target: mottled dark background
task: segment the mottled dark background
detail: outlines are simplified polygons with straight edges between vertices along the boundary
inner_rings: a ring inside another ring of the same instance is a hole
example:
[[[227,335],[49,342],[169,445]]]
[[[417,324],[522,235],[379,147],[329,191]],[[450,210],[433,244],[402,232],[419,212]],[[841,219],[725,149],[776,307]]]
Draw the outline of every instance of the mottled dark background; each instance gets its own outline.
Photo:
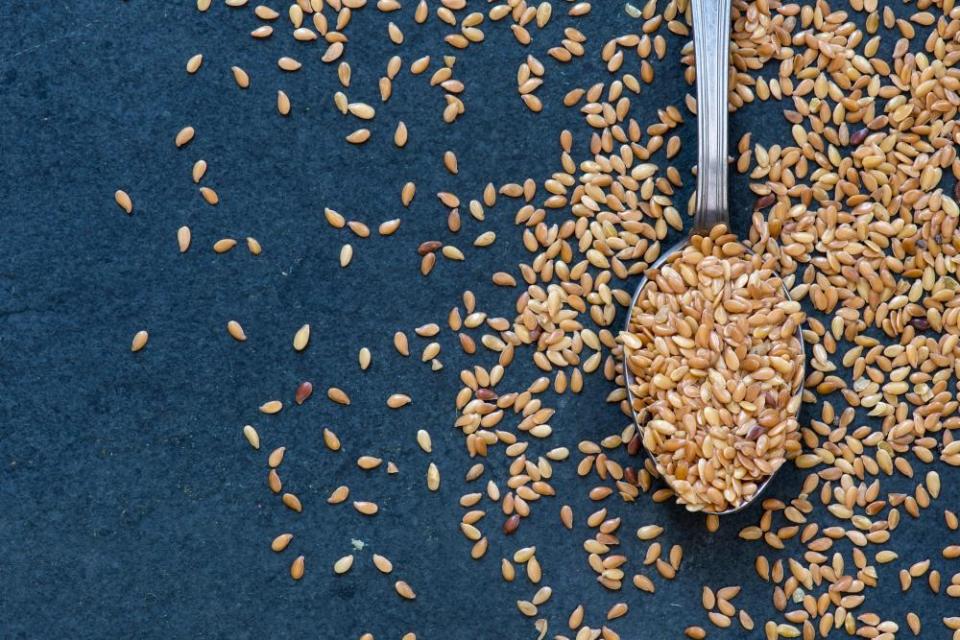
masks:
[[[685,625],[707,623],[698,603],[701,585],[745,584],[737,601],[760,623],[772,615],[771,590],[753,575],[752,560],[761,547],[738,542],[737,531],[758,516],[757,508],[724,520],[719,534],[706,535],[701,518],[643,499],[632,507],[609,501],[621,517],[631,576],[644,551],[630,532],[643,523],[666,525],[665,544],[681,543],[687,553],[679,577],[650,596],[627,584],[621,594],[606,593],[595,583],[582,551],[589,484],[576,478],[573,463],[555,465],[559,498],[543,501],[514,537],[504,540],[495,508],[481,525],[492,538],[487,558],[475,563],[457,527],[467,461],[460,433],[451,428],[458,370],[467,363],[493,364],[489,354],[465,359],[450,332],[443,333],[443,373],[392,352],[391,334],[444,318],[466,287],[476,292],[481,309],[510,316],[514,292],[493,289],[488,274],[528,259],[512,220],[518,204],[503,197],[482,224],[467,218],[457,243],[469,255],[465,263],[440,262],[430,278],[420,278],[415,248],[422,239],[450,239],[436,190],[478,198],[484,184],[544,178],[558,167],[558,133],[566,126],[575,131],[580,159],[588,135],[577,112],[560,107],[559,98],[572,87],[610,79],[597,58],[602,41],[637,29],[619,1],[597,1],[592,15],[575,23],[589,38],[587,57],[562,66],[545,55],[571,21],[558,1],[552,23],[523,50],[504,24],[484,24],[487,41],[462,53],[439,44],[448,29],[433,16],[425,27],[412,24],[412,1],[391,18],[404,28],[408,42],[397,48],[386,39],[386,18],[370,7],[353,16],[347,57],[354,69],[350,98],[378,105],[371,143],[355,148],[342,140],[358,123],[333,109],[336,69],[319,63],[320,46],[293,42],[285,27],[268,42],[253,41],[247,33],[259,24],[250,9],[196,12],[191,1],[4,0],[0,13],[0,212],[0,638],[357,638],[365,631],[392,640],[411,630],[427,640],[535,637],[513,602],[536,591],[523,578],[508,586],[499,578],[499,558],[534,543],[555,597],[541,610],[558,633],[576,603],[587,602],[587,622],[598,627],[608,606],[619,599],[631,604],[631,614],[612,625],[625,638],[677,638]],[[626,423],[616,408],[603,402],[611,384],[593,375],[581,396],[556,398],[552,446],[613,434]],[[929,638],[948,637],[939,619],[958,605],[920,585],[902,597],[895,581],[899,564],[881,568],[883,590],[870,590],[865,608],[901,622],[909,609],[921,612]],[[930,556],[947,580],[958,567],[938,557],[947,538],[942,506],[957,503],[956,472],[944,470],[945,494],[921,522],[904,521],[892,544],[906,564]],[[454,52],[468,113],[452,127],[441,124],[442,91],[405,70],[413,58]],[[671,37],[668,58],[656,64],[657,80],[633,100],[639,121],[653,122],[656,108],[681,103],[686,88],[678,60],[680,40]],[[252,452],[239,433],[246,422],[257,424],[267,449],[287,445],[283,479],[307,507],[299,517],[284,509],[264,486],[265,454]],[[275,418],[256,414],[258,403],[277,396],[288,401],[304,377],[322,389],[335,383],[354,396],[353,407],[338,407],[318,397]],[[749,128],[764,142],[787,141],[789,128],[774,104],[752,106],[732,116],[733,140]],[[325,205],[372,224],[400,215],[404,222],[395,237],[360,240],[328,228],[321,215]],[[523,110],[516,92],[516,68],[529,52],[547,64],[543,114]],[[402,602],[368,560],[371,552],[385,553],[419,594],[415,602]],[[372,520],[322,501],[341,482],[383,507]],[[427,457],[414,444],[417,428],[429,428],[444,483],[439,494],[424,490]],[[209,247],[220,236],[258,237],[265,251],[256,259],[242,249],[217,257]],[[222,195],[219,208],[205,206],[188,176],[194,159],[211,163],[205,182]],[[379,105],[376,82],[394,52],[405,60],[389,104]],[[334,580],[330,564],[351,549],[352,537],[368,544],[350,575]],[[353,462],[363,452],[397,461],[401,474],[362,473]],[[752,198],[737,177],[732,202],[736,227],[743,229]],[[688,177],[695,150],[693,119],[679,129],[685,147],[676,164]],[[770,495],[795,496],[802,476],[790,469],[776,479]],[[312,343],[303,355],[291,351],[291,335],[305,321],[315,327]],[[339,455],[324,450],[319,434],[323,426],[334,427],[346,445]],[[397,390],[412,394],[415,404],[397,413],[384,408],[384,398]],[[289,580],[287,564],[299,552],[307,555],[307,575],[299,585]],[[388,142],[398,118],[409,124],[410,144],[401,151]],[[579,519],[573,534],[558,526],[558,509],[569,500]],[[172,136],[187,123],[199,131],[189,149],[175,151]],[[526,365],[511,367],[504,385],[526,386],[536,374]],[[269,552],[269,540],[286,529],[297,537],[282,557]],[[190,225],[195,244],[186,256],[176,252],[175,229]],[[294,114],[285,120],[274,112],[278,87],[292,96]],[[131,193],[137,211],[129,218],[112,201],[117,187]],[[286,53],[306,63],[298,74],[281,74],[274,61]],[[223,330],[227,319],[239,319],[251,339],[238,345]],[[410,211],[399,206],[400,187],[415,179],[419,193]],[[229,75],[231,64],[248,69],[253,86],[240,92]],[[143,327],[152,334],[145,352],[130,354],[130,337]],[[487,228],[499,233],[493,248],[474,249],[471,239]],[[460,156],[460,175],[447,175],[440,160],[447,148]],[[344,241],[354,243],[357,257],[346,271],[336,265]],[[365,344],[375,353],[371,371],[360,373],[355,354]],[[205,55],[203,70],[191,78],[183,65],[197,51]],[[741,630],[710,637],[745,638]]]

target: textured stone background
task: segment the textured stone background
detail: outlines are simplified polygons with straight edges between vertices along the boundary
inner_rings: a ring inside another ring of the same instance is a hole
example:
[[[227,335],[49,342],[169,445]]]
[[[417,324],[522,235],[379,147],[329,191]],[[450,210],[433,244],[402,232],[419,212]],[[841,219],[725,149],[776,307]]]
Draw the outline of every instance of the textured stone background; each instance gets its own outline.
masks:
[[[475,563],[457,527],[467,459],[451,405],[464,364],[493,364],[490,356],[458,356],[454,335],[443,333],[443,373],[396,354],[390,345],[392,332],[443,319],[466,287],[490,313],[510,315],[514,294],[489,285],[489,274],[527,259],[512,219],[518,205],[502,197],[483,225],[467,218],[457,243],[469,255],[466,263],[441,262],[428,280],[420,277],[414,248],[425,238],[450,239],[436,190],[478,198],[484,184],[543,178],[558,167],[558,134],[565,126],[575,131],[580,159],[588,136],[577,112],[558,104],[566,90],[610,78],[597,57],[600,42],[638,28],[617,2],[597,1],[592,15],[576,24],[590,37],[588,57],[563,67],[544,55],[570,23],[558,1],[554,21],[524,51],[503,24],[485,26],[488,41],[457,54],[456,76],[465,82],[467,113],[454,127],[441,124],[442,92],[404,70],[388,105],[378,107],[371,144],[354,148],[341,139],[358,124],[334,111],[335,69],[319,63],[320,48],[279,37],[257,43],[246,34],[258,24],[249,10],[196,12],[191,1],[4,1],[0,11],[8,35],[0,41],[0,490],[0,635],[4,638],[355,638],[367,631],[391,640],[412,629],[424,639],[534,638],[532,626],[513,605],[536,590],[522,579],[508,586],[499,578],[499,558],[534,543],[555,596],[542,610],[558,633],[576,603],[587,602],[587,622],[598,627],[609,604],[622,599],[632,606],[628,617],[612,625],[626,638],[677,638],[685,625],[707,623],[699,604],[700,585],[745,584],[737,602],[760,623],[773,614],[769,587],[754,577],[751,561],[761,547],[738,542],[736,532],[759,516],[757,508],[724,520],[716,536],[672,505],[609,505],[622,517],[629,576],[644,551],[630,532],[650,522],[666,525],[665,544],[681,543],[687,553],[679,577],[650,596],[628,585],[617,595],[597,587],[581,550],[589,484],[576,478],[573,463],[556,465],[559,498],[543,501],[512,539],[498,533],[502,517],[491,507],[484,525],[492,541],[486,559]],[[450,53],[439,41],[448,29],[435,20],[414,29],[410,1],[394,19],[408,34],[403,48],[388,43],[385,17],[370,8],[354,14],[347,57],[355,70],[350,98],[378,104],[376,83],[392,53],[407,63],[422,55]],[[611,385],[594,375],[581,396],[557,399],[552,446],[616,433],[626,420],[603,400]],[[948,536],[941,509],[959,503],[954,470],[944,470],[945,495],[920,523],[906,518],[891,544],[907,563],[931,556],[947,580],[959,568],[938,556]],[[922,613],[928,638],[948,637],[938,619],[958,606],[919,585],[902,597],[896,581],[897,564],[881,568],[883,589],[870,592],[864,608],[898,620],[910,609]],[[671,37],[669,56],[656,64],[657,81],[634,100],[637,119],[648,124],[666,103],[682,107],[681,40]],[[283,479],[306,503],[301,516],[286,511],[264,486],[264,457],[245,446],[239,428],[256,423],[267,449],[287,445]],[[316,398],[275,418],[256,415],[258,403],[276,396],[289,401],[299,379],[345,388],[355,400],[347,409]],[[789,139],[779,105],[754,105],[732,116],[732,140],[749,128],[765,143]],[[529,51],[547,64],[543,114],[529,114],[516,96],[515,69]],[[328,228],[321,215],[325,205],[372,224],[400,215],[404,222],[395,237],[360,240]],[[383,507],[373,520],[322,501],[341,482]],[[423,426],[431,431],[444,484],[437,495],[426,492],[423,477],[429,459],[417,449],[413,434]],[[385,553],[420,597],[403,603],[368,560],[371,552]],[[203,204],[189,178],[191,163],[202,156],[211,164],[206,180],[223,198],[217,209]],[[209,248],[221,236],[258,237],[265,252],[255,259],[243,249],[218,257]],[[365,452],[398,461],[401,474],[361,473],[352,461]],[[351,537],[367,543],[350,575],[334,580],[330,564],[350,549]],[[733,188],[734,226],[743,230],[752,199],[738,177]],[[688,177],[696,147],[693,119],[679,129],[686,145],[676,164]],[[315,327],[311,347],[299,356],[289,348],[292,333],[305,321]],[[795,496],[802,476],[791,469],[780,474],[769,495]],[[185,223],[194,229],[194,246],[186,256],[177,254],[174,230]],[[299,552],[307,555],[307,576],[299,585],[288,579],[287,564]],[[322,449],[321,427],[332,426],[346,444],[340,455]],[[572,534],[558,526],[558,509],[569,500],[581,523]],[[289,552],[277,557],[267,543],[284,529],[297,534]],[[411,142],[402,152],[389,143],[396,120],[407,121]],[[172,136],[187,123],[199,131],[190,148],[176,152]],[[131,192],[137,211],[128,218],[112,203],[117,187]],[[383,401],[394,390],[413,394],[413,406],[388,412]],[[292,96],[294,114],[280,119],[273,107],[278,87]],[[298,74],[280,74],[274,60],[287,53],[306,63]],[[152,335],[146,351],[133,356],[128,347],[132,334],[145,326]],[[503,385],[525,387],[536,373],[515,364]],[[223,330],[227,319],[239,319],[251,339],[238,345]],[[409,212],[399,206],[400,187],[412,178],[419,193]],[[249,70],[253,86],[240,92],[228,73],[234,63]],[[449,176],[440,163],[445,148],[458,152],[461,175]],[[486,228],[498,231],[498,243],[482,251],[469,243]],[[375,352],[372,370],[360,373],[355,354],[365,344]],[[353,242],[357,256],[346,271],[336,265],[344,241]],[[204,68],[193,78],[182,71],[188,56],[204,52]],[[734,629],[711,637],[745,637]]]

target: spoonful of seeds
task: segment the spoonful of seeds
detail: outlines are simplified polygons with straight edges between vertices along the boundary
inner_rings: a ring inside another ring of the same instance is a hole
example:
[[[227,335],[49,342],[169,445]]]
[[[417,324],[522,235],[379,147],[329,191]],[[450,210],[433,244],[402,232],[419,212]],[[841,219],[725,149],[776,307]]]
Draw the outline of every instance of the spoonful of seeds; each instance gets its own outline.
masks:
[[[692,0],[697,85],[698,163],[695,222],[690,236],[667,251],[648,268],[634,295],[625,331],[621,335],[624,348],[624,372],[630,405],[644,446],[661,475],[688,510],[720,515],[737,511],[755,500],[788,457],[800,450],[798,413],[804,376],[804,355],[801,326],[805,316],[776,271],[777,260],[752,253],[730,230],[727,194],[728,76],[731,0]]]

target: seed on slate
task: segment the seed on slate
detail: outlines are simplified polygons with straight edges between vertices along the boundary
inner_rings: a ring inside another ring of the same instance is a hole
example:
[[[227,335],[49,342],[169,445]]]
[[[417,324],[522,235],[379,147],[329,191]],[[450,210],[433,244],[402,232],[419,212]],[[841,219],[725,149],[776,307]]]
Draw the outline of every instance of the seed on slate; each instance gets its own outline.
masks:
[[[246,439],[252,448],[258,450],[260,447],[260,440],[259,435],[256,430],[252,425],[245,425],[243,428],[243,434]]]
[[[458,172],[458,163],[457,156],[451,151],[445,151],[443,157],[443,163],[446,169],[452,174],[456,175]]]
[[[412,600],[416,598],[416,595],[412,588],[404,581],[400,580],[395,583],[395,589],[398,594],[403,598],[408,600]]]
[[[351,401],[348,395],[341,389],[334,387],[330,387],[327,392],[328,398],[334,402],[343,405],[349,405]]]
[[[250,85],[250,80],[248,74],[241,68],[237,66],[233,66],[231,69],[235,83],[242,89],[247,89]]]
[[[410,205],[414,198],[416,191],[416,186],[414,182],[407,182],[402,189],[401,194],[401,201],[404,206],[407,207]]]
[[[392,22],[388,22],[388,35],[390,39],[393,43],[398,45],[403,43],[405,37],[399,27]]]
[[[286,549],[293,538],[293,534],[289,533],[283,533],[274,538],[271,544],[272,551],[279,553]]]
[[[282,501],[285,506],[292,510],[296,512],[302,512],[302,505],[298,497],[291,493],[285,493],[282,497]]]
[[[190,143],[195,136],[195,129],[190,126],[186,126],[178,132],[175,138],[175,145],[177,148],[181,148]]]
[[[207,169],[207,162],[201,159],[195,162],[192,169],[192,178],[194,183],[199,183],[205,174]]]
[[[287,94],[283,90],[278,90],[277,95],[277,109],[279,114],[283,116],[289,116],[291,109],[291,103]]]
[[[441,248],[444,244],[440,241],[433,240],[431,241],[425,241],[420,244],[418,248],[418,254],[422,256],[426,255]]]
[[[629,609],[628,604],[621,602],[615,604],[608,610],[607,615],[607,620],[612,620],[623,616],[627,614]]]
[[[278,447],[269,453],[271,454],[267,459],[267,464],[271,469],[275,469],[280,466],[283,461],[283,454],[287,451],[286,447]]]
[[[329,208],[325,208],[324,213],[325,218],[329,225],[335,228],[343,228],[346,224],[346,220],[343,215]]]
[[[259,256],[262,252],[262,248],[259,242],[255,238],[251,237],[247,237],[246,239],[248,250],[251,254],[255,256]]]
[[[195,74],[199,70],[202,65],[203,61],[203,54],[199,53],[189,58],[186,65],[186,70],[188,74]]]
[[[305,557],[301,554],[292,562],[290,569],[290,575],[295,580],[301,580],[305,571]]]
[[[260,412],[266,414],[275,414],[279,413],[283,409],[283,405],[282,401],[276,400],[272,400],[264,403],[259,407]]]
[[[354,562],[354,556],[351,554],[340,558],[334,563],[333,568],[335,574],[340,575],[344,574],[350,570]]]
[[[437,491],[440,486],[440,474],[439,470],[435,464],[431,462],[428,467],[427,474],[427,486],[430,491]]]
[[[408,133],[406,125],[403,121],[399,121],[394,135],[394,144],[398,147],[402,148],[406,145],[408,138]]]
[[[395,393],[389,396],[386,403],[389,408],[394,409],[401,408],[411,403],[411,398],[404,394]]]
[[[371,470],[381,465],[382,463],[382,459],[377,457],[369,456],[361,456],[357,461],[357,465],[362,469],[367,470]]]
[[[270,469],[268,473],[267,480],[268,486],[274,494],[278,494],[282,489],[282,483],[278,473],[275,469]]]
[[[145,330],[139,330],[134,336],[131,345],[131,352],[138,352],[144,348],[148,342],[149,336],[148,332]]]
[[[368,369],[371,363],[372,356],[370,350],[365,347],[360,349],[358,355],[358,359],[360,367],[364,371]]]
[[[230,320],[227,324],[227,328],[228,334],[236,340],[242,342],[247,340],[247,337],[241,325],[236,320]]]
[[[520,522],[520,516],[515,513],[508,518],[504,523],[503,530],[505,534],[510,535],[514,533],[518,529]]]
[[[346,141],[352,144],[361,144],[369,140],[371,134],[368,129],[360,128],[362,129],[358,129],[346,136]]]
[[[199,188],[199,192],[206,203],[212,206],[216,206],[219,202],[219,197],[216,191],[209,187],[204,186]]]
[[[216,253],[220,254],[228,252],[234,248],[237,243],[235,239],[231,238],[224,238],[214,243],[213,249]]]
[[[360,119],[369,120],[375,118],[375,109],[370,105],[363,103],[350,103],[348,106],[348,110],[351,114]]]
[[[355,501],[353,504],[354,508],[360,513],[364,515],[370,516],[374,515],[378,512],[379,508],[376,503],[364,501]]]
[[[303,381],[298,386],[295,393],[295,401],[297,405],[301,405],[313,394],[313,386],[311,382],[307,381]]]
[[[689,638],[693,640],[704,640],[707,636],[706,631],[702,627],[696,626],[690,626],[684,629],[684,634]]]
[[[562,523],[568,530],[573,528],[573,513],[572,508],[568,505],[562,505],[560,513],[560,518]]]
[[[380,224],[378,230],[378,231],[381,236],[387,236],[391,235],[396,232],[400,225],[401,221],[400,219],[391,219]]]
[[[251,31],[250,35],[254,38],[259,39],[263,39],[268,38],[272,35],[273,31],[272,27],[267,25],[263,25]]]
[[[302,352],[308,345],[310,337],[310,324],[304,324],[295,334],[293,341],[293,347],[295,351]]]
[[[133,210],[133,205],[132,200],[126,192],[122,190],[117,190],[115,193],[115,200],[118,206],[128,214],[132,214]]]
[[[353,255],[353,248],[349,243],[343,245],[340,252],[339,261],[341,267],[343,268],[347,267],[350,263],[352,259]]]
[[[657,525],[646,525],[639,528],[637,532],[638,539],[646,541],[654,539],[663,532],[663,528]]]
[[[290,57],[285,56],[278,59],[278,67],[284,71],[291,72],[299,70],[302,66],[300,62]]]
[[[398,331],[394,334],[393,343],[396,349],[401,355],[406,356],[410,355],[409,345],[407,337],[402,331]]]
[[[341,485],[334,490],[327,499],[328,504],[339,504],[345,501],[349,495],[349,488],[345,485]]]
[[[552,595],[552,588],[548,586],[544,586],[539,589],[535,594],[531,600],[534,605],[539,606],[546,603]]]
[[[324,428],[323,433],[323,438],[325,446],[332,451],[338,451],[341,447],[340,441],[337,435],[331,430],[327,428]]]
[[[378,554],[373,554],[372,559],[375,566],[382,574],[390,574],[393,570],[392,562],[387,558]]]
[[[361,222],[357,221],[350,221],[346,224],[352,232],[357,236],[363,238],[369,237],[370,233],[369,229],[366,225]]]
[[[417,433],[416,439],[418,444],[423,451],[427,453],[432,453],[432,441],[429,433],[425,429],[420,429]]]

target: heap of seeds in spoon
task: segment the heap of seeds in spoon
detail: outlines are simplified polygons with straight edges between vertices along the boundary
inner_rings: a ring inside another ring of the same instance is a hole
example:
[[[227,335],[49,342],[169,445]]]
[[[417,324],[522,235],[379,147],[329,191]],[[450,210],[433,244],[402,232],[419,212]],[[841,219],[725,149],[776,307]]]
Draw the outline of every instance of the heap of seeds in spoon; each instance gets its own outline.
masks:
[[[943,470],[960,465],[956,389],[960,326],[958,206],[950,187],[960,172],[956,149],[960,80],[960,11],[951,0],[920,0],[898,15],[875,0],[852,0],[841,8],[821,1],[733,0],[730,103],[750,121],[751,102],[778,101],[785,117],[774,144],[756,144],[748,132],[737,143],[736,167],[758,197],[746,241],[810,315],[802,337],[812,348],[802,399],[820,406],[798,429],[802,450],[784,441],[783,453],[802,473],[759,504],[756,523],[739,532],[758,546],[753,562],[759,580],[741,587],[763,596],[766,639],[845,635],[889,640],[899,634],[950,633],[960,638],[960,618],[937,618],[920,608],[903,615],[875,604],[875,590],[908,590],[925,581],[931,597],[960,598],[960,544],[930,540],[900,553],[889,548],[904,517],[936,521],[945,537],[960,529],[956,512],[937,506]],[[558,82],[567,92],[562,105],[580,110],[584,125],[559,133],[560,156],[556,167],[537,167],[505,184],[470,185],[436,194],[447,211],[435,234],[406,248],[424,275],[472,257],[456,245],[471,226],[479,226],[473,250],[488,248],[497,238],[485,225],[487,211],[511,205],[529,261],[508,256],[490,277],[508,299],[479,302],[470,291],[416,328],[388,328],[401,357],[421,350],[409,363],[445,375],[439,354],[462,365],[455,405],[468,456],[459,527],[481,572],[488,549],[508,547],[525,519],[549,508],[571,535],[582,535],[583,558],[604,590],[619,592],[631,584],[648,598],[681,570],[684,553],[660,523],[674,490],[657,482],[658,470],[640,455],[641,440],[633,421],[588,441],[551,406],[557,395],[580,394],[590,373],[629,417],[619,345],[610,327],[619,327],[631,296],[618,282],[638,277],[656,260],[670,229],[681,230],[693,201],[676,159],[695,101],[690,94],[679,104],[651,105],[645,85],[685,64],[686,81],[694,81],[688,0],[648,0],[640,8],[627,4],[625,34],[603,40],[589,39],[578,27],[591,4],[511,0],[468,12],[464,0],[406,5],[390,0],[288,0],[283,12],[242,0],[226,0],[227,6],[249,13],[253,39],[288,37],[290,46],[320,46],[323,55],[278,59],[276,73],[310,73],[330,64],[341,85],[330,106],[342,113],[344,144],[406,146],[410,134],[402,120],[388,120],[393,136],[374,135],[356,122],[388,118],[394,89],[434,94],[440,128],[459,126],[470,93],[483,97],[484,86],[465,86],[455,75],[456,54],[482,55],[485,30],[509,27],[521,50],[516,108],[547,113],[560,107],[541,88]],[[555,611],[535,545],[502,552],[500,570],[523,615],[533,618],[540,637],[610,640],[637,628],[625,601],[603,610],[588,600],[571,613]],[[363,90],[353,80],[346,29],[361,11],[384,21],[383,35],[396,49],[376,87],[378,108],[345,95]],[[702,613],[689,607],[669,617],[689,638],[748,636],[754,618],[733,602],[742,585],[703,586]],[[341,485],[323,497],[284,493],[280,473],[284,449],[271,446],[267,461],[267,484],[294,519],[302,509],[332,508],[354,498],[355,517],[373,517],[380,509],[375,496]],[[437,55],[403,59],[405,35],[387,15],[412,10],[415,26],[435,18],[454,28],[437,46]],[[595,510],[576,514],[553,480],[554,466],[572,458]],[[408,434],[433,461],[424,470],[426,491],[440,487],[440,472],[463,462],[437,456],[427,429]],[[251,78],[244,69],[206,64],[199,53],[186,62],[189,74],[232,73],[240,92],[276,78]],[[309,541],[283,533],[270,546],[276,553],[297,554],[288,567],[294,579],[304,578]],[[191,177],[205,203],[219,207],[215,163],[197,159]],[[366,223],[327,207],[325,217],[337,235],[352,233],[359,245],[372,235]],[[530,357],[541,374],[529,383],[503,380],[516,355]],[[366,400],[359,389],[328,388],[326,397],[344,410]],[[276,93],[278,117],[305,116],[297,94]],[[277,400],[262,403],[260,420],[274,420],[299,407]],[[416,176],[410,175],[399,195],[399,206],[415,208]],[[358,451],[357,465],[371,472],[381,468],[381,457]],[[307,382],[286,394],[299,406],[310,398],[313,386]],[[191,153],[192,127],[173,137],[180,154]],[[350,448],[329,428],[322,440],[334,453]],[[450,153],[442,161],[451,175],[471,158]],[[175,233],[180,252],[194,251],[188,226]],[[334,563],[333,574],[349,580],[352,554]],[[550,21],[563,20],[563,39],[540,35]],[[247,238],[250,254],[269,256],[269,243]],[[119,190],[115,203],[130,215],[136,198]],[[386,403],[393,410],[417,400],[398,391]],[[233,319],[224,334],[246,344],[243,327]],[[255,450],[262,445],[258,430],[250,424],[242,431]],[[296,352],[308,351],[309,328],[293,339]],[[393,235],[401,221],[395,217],[379,225],[381,235]],[[228,252],[237,242],[227,238],[210,243],[216,253]],[[395,568],[382,554],[371,560],[384,575]],[[510,460],[503,474],[485,462],[500,455]],[[162,336],[154,336],[139,358],[164,345]],[[394,587],[405,600],[416,594],[401,580]],[[340,251],[340,266],[350,266],[354,246]],[[359,365],[367,372],[373,354],[364,348]],[[133,351],[146,347],[145,330],[134,339]],[[707,515],[706,528],[716,532],[721,520]],[[624,523],[639,518],[645,523],[626,533]],[[200,11],[211,9],[211,0],[196,0]]]
[[[805,318],[799,304],[786,298],[779,275],[757,255],[752,255],[720,224],[708,236],[695,235],[683,250],[670,256],[661,268],[646,270],[648,281],[638,296],[628,330],[622,336],[626,365],[633,375],[632,392],[640,406],[643,445],[656,457],[658,471],[670,481],[679,501],[691,510],[725,511],[751,499],[764,480],[777,471],[789,456],[800,452],[798,412],[803,371],[803,352],[795,331]]]

